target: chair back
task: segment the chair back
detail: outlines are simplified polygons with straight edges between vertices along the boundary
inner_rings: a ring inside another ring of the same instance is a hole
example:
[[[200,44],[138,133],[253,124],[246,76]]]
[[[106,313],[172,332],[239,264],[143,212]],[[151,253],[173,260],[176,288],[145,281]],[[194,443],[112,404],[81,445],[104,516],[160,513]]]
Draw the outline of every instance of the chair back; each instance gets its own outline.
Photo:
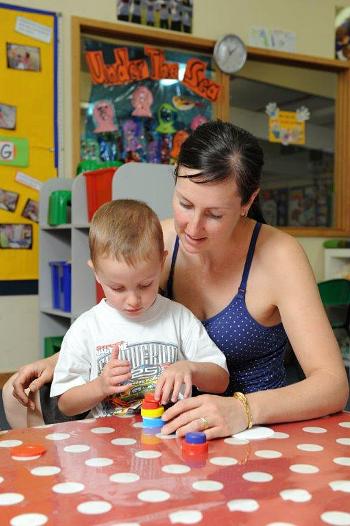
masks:
[[[333,279],[321,282],[318,283],[318,287],[322,301],[325,306],[333,306],[350,305],[350,280],[340,278],[338,279]]]

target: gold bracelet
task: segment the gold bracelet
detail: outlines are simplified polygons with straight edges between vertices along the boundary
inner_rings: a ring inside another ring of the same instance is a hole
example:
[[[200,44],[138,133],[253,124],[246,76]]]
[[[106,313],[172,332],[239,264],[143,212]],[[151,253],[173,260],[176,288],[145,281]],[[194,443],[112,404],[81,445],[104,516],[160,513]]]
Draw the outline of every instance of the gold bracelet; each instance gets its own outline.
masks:
[[[247,419],[247,429],[250,429],[253,425],[253,421],[251,412],[249,404],[247,399],[245,395],[241,392],[234,392],[233,397],[239,400],[243,405],[244,409]]]

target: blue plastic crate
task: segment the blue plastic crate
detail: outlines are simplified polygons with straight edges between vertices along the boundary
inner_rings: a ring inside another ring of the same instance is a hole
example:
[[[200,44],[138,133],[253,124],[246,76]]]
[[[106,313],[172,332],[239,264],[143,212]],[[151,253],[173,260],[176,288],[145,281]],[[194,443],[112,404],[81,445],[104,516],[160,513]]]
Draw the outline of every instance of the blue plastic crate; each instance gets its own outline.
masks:
[[[66,261],[51,261],[49,263],[51,270],[52,296],[53,301],[52,302],[54,309],[58,309],[67,312],[71,312],[71,263]]]

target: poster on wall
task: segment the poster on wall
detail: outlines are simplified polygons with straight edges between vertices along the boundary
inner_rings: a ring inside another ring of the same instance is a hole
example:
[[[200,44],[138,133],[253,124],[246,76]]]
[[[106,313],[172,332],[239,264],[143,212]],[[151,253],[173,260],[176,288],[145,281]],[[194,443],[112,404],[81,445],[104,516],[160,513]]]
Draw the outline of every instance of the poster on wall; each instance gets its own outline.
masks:
[[[85,129],[81,142],[81,160],[119,161],[126,162],[133,161],[169,164],[175,163],[182,143],[196,127],[213,118],[213,104],[219,95],[220,85],[214,82],[210,57],[196,56],[178,51],[166,51],[147,46],[133,46],[123,47],[84,38],[86,64],[91,78],[91,88],[88,107],[86,114]]]
[[[130,22],[159,28],[192,33],[192,20],[193,4],[192,0],[117,0],[117,19],[120,21]]]

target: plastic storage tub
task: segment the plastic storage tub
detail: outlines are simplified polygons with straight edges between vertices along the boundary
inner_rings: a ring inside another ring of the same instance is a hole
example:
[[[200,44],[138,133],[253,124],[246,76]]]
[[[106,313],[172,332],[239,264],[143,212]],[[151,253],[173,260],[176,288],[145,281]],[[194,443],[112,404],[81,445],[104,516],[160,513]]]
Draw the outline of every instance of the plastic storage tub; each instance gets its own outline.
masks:
[[[71,312],[71,263],[66,261],[51,261],[49,263],[51,270],[52,296],[53,300],[52,303],[54,309],[58,309],[67,312]]]
[[[86,179],[87,202],[88,220],[91,221],[94,213],[102,204],[111,200],[112,198],[112,181],[114,174],[117,169],[116,167],[110,167],[106,168],[103,168],[91,171],[83,172]]]

